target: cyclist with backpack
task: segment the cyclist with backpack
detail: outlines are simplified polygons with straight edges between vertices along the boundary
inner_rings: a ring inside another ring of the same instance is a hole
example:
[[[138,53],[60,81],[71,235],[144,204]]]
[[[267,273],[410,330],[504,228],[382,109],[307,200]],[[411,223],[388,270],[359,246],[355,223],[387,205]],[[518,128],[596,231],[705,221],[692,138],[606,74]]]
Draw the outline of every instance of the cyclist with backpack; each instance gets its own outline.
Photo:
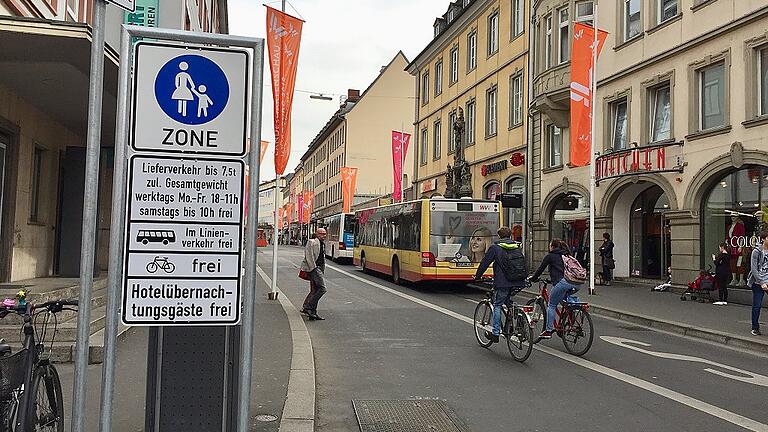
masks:
[[[499,239],[486,252],[475,274],[475,279],[479,280],[493,262],[494,281],[493,316],[493,327],[492,334],[487,335],[490,341],[498,343],[501,325],[502,306],[508,302],[512,296],[522,290],[526,285],[526,278],[528,271],[521,244],[511,239],[512,232],[509,227],[500,227],[497,232]]]
[[[546,328],[540,335],[541,339],[551,339],[558,304],[564,300],[567,295],[575,293],[586,280],[586,271],[572,255],[567,244],[559,239],[553,239],[550,243],[548,253],[535,273],[530,278],[532,282],[537,282],[540,275],[548,268],[552,289],[549,294],[549,303],[547,307]]]

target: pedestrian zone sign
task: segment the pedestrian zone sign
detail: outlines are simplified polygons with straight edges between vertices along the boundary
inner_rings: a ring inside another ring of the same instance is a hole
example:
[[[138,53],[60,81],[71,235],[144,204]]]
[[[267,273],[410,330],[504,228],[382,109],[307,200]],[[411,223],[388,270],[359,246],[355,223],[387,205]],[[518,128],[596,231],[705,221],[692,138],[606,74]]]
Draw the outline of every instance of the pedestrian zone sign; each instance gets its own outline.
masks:
[[[131,146],[138,151],[143,151],[241,156],[246,153],[247,105],[249,100],[248,81],[250,60],[248,51],[237,49],[200,47],[187,45],[177,46],[143,41],[136,44],[134,69],[133,118],[131,124]]]

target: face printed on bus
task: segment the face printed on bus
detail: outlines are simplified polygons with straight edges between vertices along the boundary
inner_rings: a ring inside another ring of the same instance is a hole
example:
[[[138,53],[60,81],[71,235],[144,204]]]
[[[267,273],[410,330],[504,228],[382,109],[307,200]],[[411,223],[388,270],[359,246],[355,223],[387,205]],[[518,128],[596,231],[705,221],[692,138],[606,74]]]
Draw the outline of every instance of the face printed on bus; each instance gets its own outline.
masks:
[[[472,235],[469,242],[470,256],[471,261],[476,262],[481,260],[490,246],[491,238],[491,232],[486,228],[482,227],[475,230]]]

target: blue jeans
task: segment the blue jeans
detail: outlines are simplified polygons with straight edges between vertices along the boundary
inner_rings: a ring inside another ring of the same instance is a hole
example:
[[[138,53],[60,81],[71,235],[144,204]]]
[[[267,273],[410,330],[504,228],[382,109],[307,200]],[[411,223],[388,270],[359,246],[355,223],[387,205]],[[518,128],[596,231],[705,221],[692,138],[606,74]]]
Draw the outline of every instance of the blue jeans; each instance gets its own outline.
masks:
[[[752,307],[752,330],[759,330],[759,320],[761,308],[763,300],[765,293],[762,289],[761,285],[757,284],[753,284],[752,287],[753,296]]]
[[[497,336],[500,334],[501,324],[502,306],[510,300],[512,291],[512,287],[495,287],[495,292],[493,300],[493,334]]]
[[[546,331],[552,331],[554,327],[554,322],[556,318],[556,309],[559,303],[563,301],[568,294],[577,292],[580,286],[571,284],[564,278],[552,287],[549,293],[549,303],[547,309],[547,314]]]

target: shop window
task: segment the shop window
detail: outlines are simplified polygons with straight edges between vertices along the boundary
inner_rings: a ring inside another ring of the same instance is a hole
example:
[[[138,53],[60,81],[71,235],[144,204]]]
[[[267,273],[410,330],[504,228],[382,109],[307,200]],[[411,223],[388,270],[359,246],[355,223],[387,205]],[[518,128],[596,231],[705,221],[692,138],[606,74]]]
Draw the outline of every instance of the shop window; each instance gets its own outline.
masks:
[[[513,208],[511,209],[506,209],[507,226],[511,227],[512,233],[512,239],[516,241],[523,242],[525,218],[525,208]],[[519,194],[523,196],[523,202],[525,202],[525,180],[521,177],[516,177],[506,181],[504,189],[506,193]]]
[[[627,148],[628,134],[627,126],[628,124],[628,103],[626,98],[612,103],[611,106],[611,148],[614,150],[621,150]]]
[[[625,42],[630,40],[642,34],[641,15],[641,0],[623,0],[622,11],[622,18],[623,40]]]
[[[744,286],[750,271],[750,258],[752,249],[759,243],[759,233],[762,228],[768,226],[768,173],[768,167],[750,166],[745,168],[728,174],[715,181],[702,203],[702,241],[701,248],[702,266],[712,265],[711,255],[718,253],[718,245],[722,242],[727,243],[727,252],[730,256],[731,278],[731,286]]]
[[[519,36],[524,32],[525,16],[525,9],[524,11],[525,4],[524,0],[513,0],[513,12],[512,23],[513,21],[512,34],[513,38]]]
[[[569,46],[570,42],[569,33],[569,23],[568,8],[566,7],[559,11],[558,38],[558,64],[566,63],[569,59]]]
[[[498,182],[492,182],[485,186],[484,191],[484,199],[495,201],[499,199],[501,194],[501,184]]]
[[[577,1],[575,9],[576,12],[575,21],[581,23],[593,26],[594,11],[594,7],[593,2],[591,0],[578,2]]]
[[[499,12],[494,12],[489,16],[488,21],[488,55],[489,57],[497,52],[499,48]]]
[[[547,151],[548,149],[547,167],[551,168],[554,167],[558,167],[562,165],[562,136],[561,129],[554,125],[549,125],[547,128]]]
[[[466,118],[465,122],[466,132],[466,136],[467,146],[475,143],[476,117],[476,104],[475,100],[470,100],[466,106]]]
[[[588,268],[588,261],[589,231],[588,226],[589,210],[587,202],[583,196],[576,194],[562,195],[556,202],[550,220],[550,239],[559,239],[564,241],[569,247],[574,257],[581,262],[584,267]]]
[[[650,101],[650,128],[649,135],[652,142],[657,142],[667,140],[671,138],[671,121],[672,117],[671,104],[671,91],[669,83],[649,90],[650,94],[649,103]]]
[[[467,41],[467,73],[475,69],[477,64],[477,31],[473,31],[468,34]]]
[[[440,95],[442,92],[443,70],[443,64],[442,60],[435,64],[435,96]]]

